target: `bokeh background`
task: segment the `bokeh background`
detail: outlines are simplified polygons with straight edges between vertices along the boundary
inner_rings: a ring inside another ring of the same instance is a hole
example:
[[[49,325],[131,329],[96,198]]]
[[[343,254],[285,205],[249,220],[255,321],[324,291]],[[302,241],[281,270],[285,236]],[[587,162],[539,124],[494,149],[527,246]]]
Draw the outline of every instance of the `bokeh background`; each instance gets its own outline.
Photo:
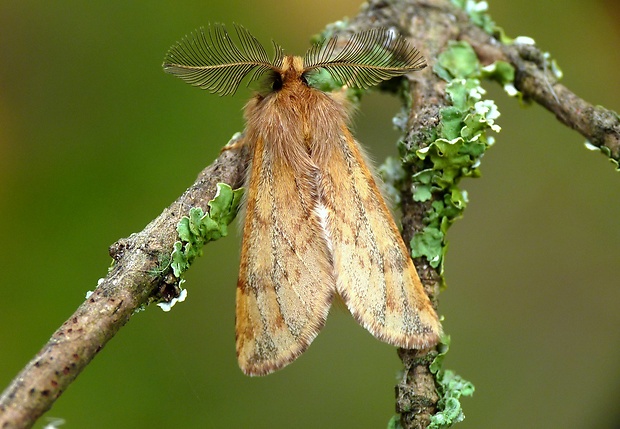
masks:
[[[191,184],[198,172],[216,157],[221,146],[243,126],[241,110],[250,93],[242,88],[235,97],[221,98],[193,88],[161,71],[161,61],[170,44],[207,22],[242,23],[267,45],[272,37],[292,53],[304,53],[310,38],[328,23],[358,13],[358,0],[292,2],[231,0],[163,2],[0,0],[0,268],[2,272],[0,319],[0,385],[3,389],[104,275],[110,262],[108,245],[141,229]],[[445,364],[476,384],[475,397],[462,400],[467,418],[460,428],[610,428],[620,422],[620,280],[620,176],[602,155],[584,149],[584,138],[560,124],[538,105],[524,109],[489,83],[487,89],[500,107],[502,132],[484,160],[481,179],[464,181],[471,202],[465,217],[450,230],[446,272],[448,287],[439,300],[445,329],[452,337],[452,349]],[[240,240],[236,234],[209,245],[187,276],[188,300],[167,314],[155,307],[134,316],[45,415],[67,420],[63,428],[278,428],[384,428],[394,411],[393,388],[400,365],[394,349],[373,339],[341,309],[333,310],[326,327],[303,357],[282,371],[264,378],[246,378],[237,367],[234,349],[234,299]],[[560,2],[495,0],[490,6],[491,15],[511,36],[528,35],[553,54],[565,73],[564,83],[590,102],[620,111],[620,11],[618,1],[567,0]],[[355,133],[378,162],[394,152],[397,135],[389,124],[399,104],[387,95],[367,96],[357,117]]]

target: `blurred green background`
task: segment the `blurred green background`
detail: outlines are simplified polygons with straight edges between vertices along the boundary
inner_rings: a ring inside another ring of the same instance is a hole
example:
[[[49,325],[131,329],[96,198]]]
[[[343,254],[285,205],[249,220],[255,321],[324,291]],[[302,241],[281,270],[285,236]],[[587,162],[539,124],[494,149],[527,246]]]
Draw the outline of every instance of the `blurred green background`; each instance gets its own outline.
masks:
[[[118,239],[140,230],[191,184],[198,173],[216,157],[221,146],[243,126],[241,110],[250,93],[242,88],[235,97],[219,98],[189,86],[162,72],[161,63],[170,44],[207,22],[242,23],[267,45],[271,37],[292,53],[304,53],[310,37],[328,23],[357,13],[358,0],[277,3],[273,0],[153,2],[2,0],[0,6],[0,205],[1,268],[4,277],[0,315],[0,385],[3,389],[104,275],[110,262],[106,247]],[[452,227],[446,269],[448,287],[439,300],[445,328],[454,341],[446,365],[476,384],[475,398],[462,400],[467,418],[460,428],[608,428],[619,422],[620,372],[620,280],[620,176],[602,155],[585,150],[583,137],[559,124],[551,114],[537,106],[524,109],[492,85],[486,85],[503,112],[499,122],[504,129],[482,163],[483,178],[464,182],[471,201],[465,217]],[[400,365],[394,349],[373,339],[341,309],[332,310],[328,323],[306,354],[288,368],[264,378],[246,378],[237,367],[234,348],[234,298],[240,241],[237,233],[208,246],[187,276],[188,300],[167,314],[155,307],[135,316],[67,390],[47,415],[67,420],[63,428],[219,428],[223,427],[384,428],[394,411],[394,386]],[[568,0],[557,2],[495,0],[490,14],[511,36],[528,35],[553,54],[565,73],[564,83],[586,100],[620,111],[620,9],[617,1]],[[396,134],[389,123],[399,104],[388,96],[367,96],[357,117],[355,133],[379,162],[395,151]]]

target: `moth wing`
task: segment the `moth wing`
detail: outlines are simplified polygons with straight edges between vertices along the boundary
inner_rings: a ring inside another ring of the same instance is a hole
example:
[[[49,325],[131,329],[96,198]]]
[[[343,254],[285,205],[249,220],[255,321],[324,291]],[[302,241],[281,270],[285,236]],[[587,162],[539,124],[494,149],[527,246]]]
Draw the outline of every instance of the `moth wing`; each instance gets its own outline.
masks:
[[[380,340],[398,347],[421,349],[437,344],[441,330],[439,320],[420,281],[407,248],[358,146],[344,125],[338,148],[331,151],[322,181],[323,200],[328,213],[327,227],[333,253],[337,292],[341,295],[349,310],[359,323]]]
[[[298,177],[288,163],[278,157],[259,137],[255,145],[249,184],[240,268],[236,299],[236,345],[239,364],[243,372],[249,375],[263,375],[274,371],[293,361],[307,348],[324,324],[335,292],[335,283],[328,249],[315,209],[317,198],[307,178]]]

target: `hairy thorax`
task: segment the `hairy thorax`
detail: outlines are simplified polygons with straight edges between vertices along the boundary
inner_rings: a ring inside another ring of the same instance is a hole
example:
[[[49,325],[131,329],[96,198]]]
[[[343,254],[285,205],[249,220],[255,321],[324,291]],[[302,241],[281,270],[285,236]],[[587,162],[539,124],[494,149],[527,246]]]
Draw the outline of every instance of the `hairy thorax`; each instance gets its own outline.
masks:
[[[274,159],[287,160],[296,171],[304,170],[311,165],[320,168],[325,165],[333,148],[330,142],[338,141],[342,133],[342,128],[347,126],[348,120],[346,108],[341,101],[317,89],[308,86],[302,74],[303,67],[301,58],[289,56],[284,58],[283,74],[275,77],[280,88],[266,95],[257,95],[245,106],[245,115],[247,123],[246,131],[250,142],[263,141],[265,150],[274,151]]]

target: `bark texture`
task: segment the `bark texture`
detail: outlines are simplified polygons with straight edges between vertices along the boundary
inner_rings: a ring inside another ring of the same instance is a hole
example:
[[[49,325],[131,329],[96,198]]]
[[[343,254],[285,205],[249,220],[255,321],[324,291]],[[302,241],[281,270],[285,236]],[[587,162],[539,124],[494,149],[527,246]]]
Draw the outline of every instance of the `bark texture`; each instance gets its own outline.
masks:
[[[241,186],[248,157],[245,151],[230,150],[225,152],[199,175],[195,183],[142,231],[112,245],[109,251],[116,263],[94,292],[52,336],[50,340],[16,377],[0,397],[0,429],[29,428],[46,411],[94,357],[139,308],[161,297],[174,296],[175,280],[159,273],[158,269],[163,257],[169,255],[177,238],[176,225],[192,206],[207,209],[207,202],[214,197],[217,182],[229,183],[233,188]],[[428,60],[429,67],[410,76],[413,105],[409,118],[406,144],[422,148],[425,140],[422,132],[439,124],[439,110],[446,106],[445,83],[432,72],[433,62],[452,40],[466,40],[474,47],[483,65],[501,59],[512,64],[516,70],[515,86],[527,97],[553,112],[561,122],[576,130],[597,147],[607,148],[612,158],[620,160],[620,120],[614,112],[588,103],[557,82],[544,59],[543,53],[534,46],[522,45],[503,45],[494,37],[473,24],[467,15],[448,0],[373,0],[351,21],[347,33],[377,26],[391,27],[406,35]],[[398,351],[405,367],[403,380],[396,388],[396,408],[404,428],[427,428],[438,400],[433,376],[429,370],[428,350],[402,350]],[[405,193],[403,200],[403,222],[405,241],[424,228],[423,218],[429,203],[416,203]],[[415,261],[421,279],[432,301],[436,304],[440,278],[439,273],[421,257]]]

